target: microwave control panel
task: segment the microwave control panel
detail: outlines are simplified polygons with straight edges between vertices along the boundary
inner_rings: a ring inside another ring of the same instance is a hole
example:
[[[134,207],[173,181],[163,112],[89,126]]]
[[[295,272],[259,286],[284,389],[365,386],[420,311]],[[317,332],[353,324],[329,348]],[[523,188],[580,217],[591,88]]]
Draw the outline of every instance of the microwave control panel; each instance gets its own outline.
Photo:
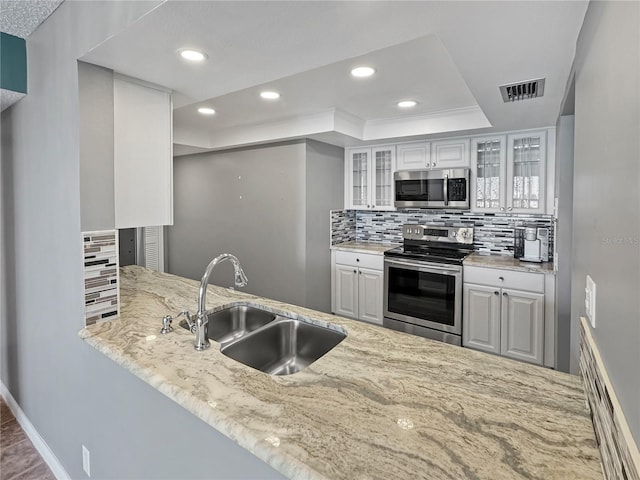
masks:
[[[467,189],[467,180],[464,178],[454,178],[448,180],[448,201],[466,201]]]

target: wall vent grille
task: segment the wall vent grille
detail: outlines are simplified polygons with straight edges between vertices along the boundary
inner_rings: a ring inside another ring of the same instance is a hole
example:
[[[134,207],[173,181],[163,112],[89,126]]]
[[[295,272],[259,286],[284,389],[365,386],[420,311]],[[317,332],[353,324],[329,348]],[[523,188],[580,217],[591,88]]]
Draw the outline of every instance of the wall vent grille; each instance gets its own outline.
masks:
[[[542,97],[544,93],[545,79],[541,78],[507,85],[502,85],[499,87],[504,103]]]

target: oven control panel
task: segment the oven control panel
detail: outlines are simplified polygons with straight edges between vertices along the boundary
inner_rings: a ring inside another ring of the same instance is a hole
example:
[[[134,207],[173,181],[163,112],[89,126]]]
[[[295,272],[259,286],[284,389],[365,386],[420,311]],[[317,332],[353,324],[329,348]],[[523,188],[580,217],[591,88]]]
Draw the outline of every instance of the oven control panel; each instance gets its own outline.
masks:
[[[473,244],[473,227],[451,227],[436,225],[405,224],[403,227],[403,238],[410,240],[434,241],[452,243],[469,244]]]

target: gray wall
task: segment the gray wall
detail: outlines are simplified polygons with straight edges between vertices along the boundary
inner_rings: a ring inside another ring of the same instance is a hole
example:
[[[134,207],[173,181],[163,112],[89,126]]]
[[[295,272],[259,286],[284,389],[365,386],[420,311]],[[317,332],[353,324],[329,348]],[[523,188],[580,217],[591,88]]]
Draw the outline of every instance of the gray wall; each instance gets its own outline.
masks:
[[[79,127],[81,226],[82,231],[88,231],[113,229],[115,224],[114,197],[114,125],[113,72],[107,69],[78,61],[79,111]]]
[[[593,334],[636,441],[640,444],[640,257],[640,2],[590,2],[578,41],[575,62],[575,150],[574,173],[572,321],[577,323],[579,315],[584,315],[584,298],[585,278],[588,273],[597,284],[596,325]],[[578,339],[573,336],[574,360]]]
[[[555,190],[558,201],[557,220],[555,234],[558,272],[556,278],[556,307],[557,317],[556,342],[557,346],[556,369],[566,372],[570,372],[571,336],[571,296],[572,264],[572,249],[573,237],[572,233],[573,213],[573,173],[574,151],[574,115],[566,115],[560,117],[557,123],[556,138],[556,161]]]
[[[307,140],[306,151],[306,292],[306,307],[330,313],[331,307],[331,259],[329,247],[330,243],[330,210],[344,208],[344,149],[312,140]]]
[[[168,272],[195,279],[201,277],[208,262],[220,253],[228,252],[237,255],[249,279],[248,292],[298,305],[330,311],[329,209],[342,206],[342,149],[314,142],[296,141],[256,147],[178,157],[174,161],[174,226],[167,228]],[[232,266],[223,264],[215,270],[210,282],[221,285],[233,285]]]
[[[1,258],[0,378],[72,478],[87,478],[82,470],[81,443],[91,450],[92,479],[177,478],[212,478],[215,472],[201,463],[206,458],[219,468],[215,473],[224,478],[243,478],[279,477],[269,467],[109,360],[78,338],[77,333],[84,325],[83,310],[79,141],[80,120],[79,116],[77,59],[90,49],[127,26],[160,2],[64,2],[27,40],[28,51],[29,95],[1,113],[2,142],[1,157],[2,221],[0,225]],[[224,469],[226,464],[238,469],[234,473]]]

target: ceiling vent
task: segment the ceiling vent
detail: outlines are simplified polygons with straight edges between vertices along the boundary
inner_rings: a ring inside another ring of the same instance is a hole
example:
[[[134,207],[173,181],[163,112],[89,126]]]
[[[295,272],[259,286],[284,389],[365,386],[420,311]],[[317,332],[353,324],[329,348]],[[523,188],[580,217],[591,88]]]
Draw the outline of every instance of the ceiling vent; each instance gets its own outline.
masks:
[[[541,78],[507,85],[502,85],[499,87],[504,103],[522,100],[531,99],[543,96],[544,93],[545,79]]]

